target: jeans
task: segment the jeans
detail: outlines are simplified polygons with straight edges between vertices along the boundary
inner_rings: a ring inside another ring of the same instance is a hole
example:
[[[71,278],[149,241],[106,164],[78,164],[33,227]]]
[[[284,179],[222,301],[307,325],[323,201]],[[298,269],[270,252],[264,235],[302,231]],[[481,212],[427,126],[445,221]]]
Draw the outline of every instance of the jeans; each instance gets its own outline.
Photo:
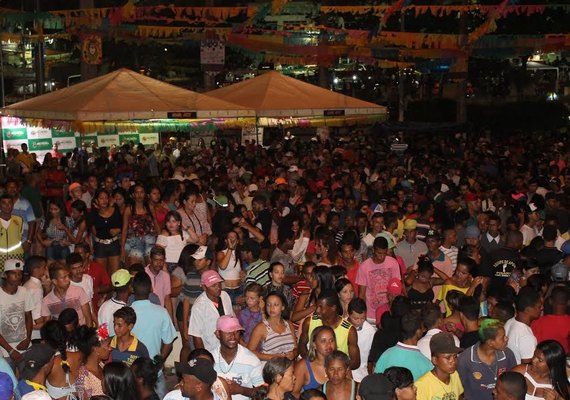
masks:
[[[149,257],[151,249],[156,241],[156,237],[152,235],[146,235],[144,236],[136,236],[128,237],[125,243],[125,253],[130,257],[143,259],[145,257]]]

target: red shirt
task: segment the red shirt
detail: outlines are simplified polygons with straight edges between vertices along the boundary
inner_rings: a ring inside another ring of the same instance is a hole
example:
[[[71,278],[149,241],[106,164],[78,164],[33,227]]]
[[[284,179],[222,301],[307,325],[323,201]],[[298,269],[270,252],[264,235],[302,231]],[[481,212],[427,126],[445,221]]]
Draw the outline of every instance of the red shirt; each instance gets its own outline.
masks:
[[[538,342],[546,340],[556,340],[563,346],[565,353],[569,353],[570,315],[545,315],[536,320],[531,323],[531,328]]]
[[[94,292],[98,289],[103,286],[111,286],[111,280],[105,268],[100,264],[92,260],[84,272],[91,276],[93,280],[93,284]],[[95,310],[95,315],[97,315],[97,311],[101,301],[104,296],[98,293],[94,293],[93,297],[92,304]]]
[[[357,292],[358,290],[358,286],[356,283],[356,278],[359,267],[359,263],[355,260],[353,264],[350,269],[346,267],[345,265],[345,268],[347,268],[347,272],[346,276],[348,280],[352,283],[354,291]],[[356,296],[358,296],[358,293],[356,293]]]

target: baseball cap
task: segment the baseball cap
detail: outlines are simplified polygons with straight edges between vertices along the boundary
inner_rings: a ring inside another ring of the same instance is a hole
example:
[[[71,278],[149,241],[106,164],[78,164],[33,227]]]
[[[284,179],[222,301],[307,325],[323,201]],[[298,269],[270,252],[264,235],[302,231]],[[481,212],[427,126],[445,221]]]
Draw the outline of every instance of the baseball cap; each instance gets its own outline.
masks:
[[[255,184],[250,184],[248,187],[248,192],[250,193],[257,192],[258,190],[258,186]]]
[[[465,230],[465,238],[479,238],[480,236],[480,231],[478,227],[474,225],[469,225]]]
[[[74,182],[69,185],[68,190],[70,192],[78,188],[81,188],[81,184],[77,182]]]
[[[404,223],[403,229],[406,230],[416,230],[417,228],[417,221],[413,219],[407,219]]]
[[[382,232],[376,237],[381,237],[385,238],[388,243],[388,248],[391,249],[395,248],[396,246],[394,242],[390,236],[387,232]]]
[[[24,262],[20,260],[14,259],[9,259],[4,262],[4,272],[13,271],[23,271]]]
[[[228,198],[224,195],[217,195],[219,196],[215,196],[213,200],[215,204],[216,204],[221,207],[228,207]]]
[[[430,348],[432,355],[443,354],[458,353],[462,351],[463,349],[456,346],[453,336],[449,333],[444,332],[440,332],[431,337],[430,344]]]
[[[276,178],[274,182],[276,184],[274,185],[279,185],[284,184],[282,185],[287,185],[287,181],[286,179],[282,177],[277,177],[279,178]]]
[[[326,198],[322,200],[321,200],[320,204],[324,206],[327,206],[332,204],[332,201],[330,199]]]
[[[123,287],[127,285],[128,285],[131,280],[132,276],[128,270],[124,269],[119,269],[112,274],[111,277],[112,286],[115,287]]]
[[[207,385],[211,385],[215,382],[217,378],[217,374],[213,367],[213,363],[211,361],[201,358],[192,358],[188,363],[180,362],[175,362],[175,369],[178,374],[185,375],[191,375],[195,377]]]
[[[23,354],[23,360],[21,368],[21,377],[24,379],[32,379],[41,369],[44,366],[50,361],[55,354],[55,350],[46,344],[40,343],[31,345],[30,349]]]
[[[223,282],[223,280],[219,274],[218,273],[218,272],[212,270],[208,270],[203,273],[201,277],[201,284],[207,287],[211,287],[212,285],[216,283]]]
[[[200,260],[206,258],[207,246],[199,246],[197,250],[190,256],[196,260]]]
[[[225,315],[218,318],[216,325],[216,330],[224,332],[234,332],[240,330],[245,330],[240,324],[239,320],[234,316],[229,315]]]
[[[564,282],[567,280],[568,276],[568,266],[562,262],[560,262],[551,267],[551,275],[552,281],[557,282]]]
[[[6,373],[2,372],[0,372],[0,398],[3,399],[9,399],[13,396],[14,392],[14,384],[11,377]]]
[[[562,245],[560,250],[564,255],[565,256],[570,255],[570,240],[566,240]]]
[[[387,290],[388,294],[395,295],[401,295],[402,293],[402,283],[399,279],[395,278],[391,278],[388,282]]]
[[[538,211],[538,207],[533,203],[529,203],[527,206],[525,211],[529,214],[534,212]]]
[[[300,171],[299,170],[299,168],[295,165],[291,165],[288,170],[288,172],[292,173]]]
[[[395,388],[385,375],[378,373],[373,373],[363,378],[358,390],[358,394],[365,400],[393,400]]]
[[[431,239],[440,240],[440,235],[438,231],[432,229],[428,230],[428,231],[426,235],[426,240]]]

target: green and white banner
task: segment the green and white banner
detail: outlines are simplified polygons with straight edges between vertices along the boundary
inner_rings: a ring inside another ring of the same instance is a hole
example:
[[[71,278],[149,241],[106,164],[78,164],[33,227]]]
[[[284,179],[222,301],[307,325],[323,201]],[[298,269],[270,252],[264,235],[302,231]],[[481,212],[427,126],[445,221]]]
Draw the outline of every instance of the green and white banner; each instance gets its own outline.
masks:
[[[53,129],[37,127],[32,127],[24,125],[20,119],[11,117],[0,117],[0,124],[4,152],[11,148],[21,149],[22,143],[26,143],[30,153],[36,153],[38,160],[42,162],[45,154],[52,150],[53,145],[57,144],[60,151],[64,153],[71,152],[74,148],[79,147],[85,142],[90,150],[92,142],[99,147],[104,147],[119,146],[123,144],[133,142],[135,145],[141,143],[146,146],[150,146],[159,143],[159,134],[154,132],[125,132],[118,134],[100,134],[94,133],[82,135],[78,132],[64,131]]]

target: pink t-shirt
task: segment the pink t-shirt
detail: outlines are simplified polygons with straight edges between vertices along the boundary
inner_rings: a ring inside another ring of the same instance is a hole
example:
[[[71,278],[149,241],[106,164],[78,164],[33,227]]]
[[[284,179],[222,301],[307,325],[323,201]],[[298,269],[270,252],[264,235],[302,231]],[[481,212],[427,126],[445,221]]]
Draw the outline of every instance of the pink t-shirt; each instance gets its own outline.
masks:
[[[366,292],[367,318],[375,320],[376,315],[376,311],[380,306],[388,304],[387,291],[388,281],[392,278],[401,279],[400,268],[398,263],[394,258],[387,256],[382,264],[378,264],[374,263],[373,259],[369,258],[360,265],[356,278],[356,283],[360,286],[366,287]]]
[[[161,270],[156,275],[151,271],[149,266],[145,267],[145,271],[150,278],[152,283],[152,290],[158,297],[162,306],[164,307],[164,303],[165,297],[171,293],[171,283],[170,276],[165,270]]]
[[[44,297],[42,301],[41,314],[42,317],[49,317],[53,319],[57,319],[62,311],[67,308],[71,308],[75,309],[78,315],[78,320],[80,325],[85,324],[85,317],[82,310],[82,306],[89,303],[89,299],[83,288],[70,285],[63,300],[56,295],[53,290]]]

